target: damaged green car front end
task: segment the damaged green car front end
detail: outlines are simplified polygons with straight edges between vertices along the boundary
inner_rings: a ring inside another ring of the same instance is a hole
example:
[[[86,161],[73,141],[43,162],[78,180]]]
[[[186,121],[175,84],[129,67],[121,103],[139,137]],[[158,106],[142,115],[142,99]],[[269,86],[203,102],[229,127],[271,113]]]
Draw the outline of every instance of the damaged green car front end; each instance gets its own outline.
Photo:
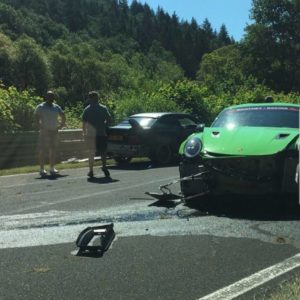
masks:
[[[299,185],[298,181],[299,175],[299,115],[300,105],[281,103],[247,104],[230,107],[221,112],[212,125],[201,132],[195,133],[182,143],[179,151],[181,158],[179,170],[181,179],[181,191],[185,198],[195,195],[202,195],[206,193],[215,194],[246,194],[251,195],[278,193],[299,193]]]

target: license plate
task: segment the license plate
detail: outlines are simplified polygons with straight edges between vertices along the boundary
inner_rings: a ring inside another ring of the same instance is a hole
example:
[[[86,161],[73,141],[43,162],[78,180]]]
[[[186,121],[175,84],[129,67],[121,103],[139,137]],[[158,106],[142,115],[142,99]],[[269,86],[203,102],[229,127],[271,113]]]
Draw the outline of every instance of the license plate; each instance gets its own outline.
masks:
[[[123,136],[117,135],[110,135],[109,138],[110,141],[123,141]]]
[[[108,143],[107,153],[112,153],[120,155],[129,156],[136,155],[138,152],[138,148],[137,146],[133,146],[120,144]]]

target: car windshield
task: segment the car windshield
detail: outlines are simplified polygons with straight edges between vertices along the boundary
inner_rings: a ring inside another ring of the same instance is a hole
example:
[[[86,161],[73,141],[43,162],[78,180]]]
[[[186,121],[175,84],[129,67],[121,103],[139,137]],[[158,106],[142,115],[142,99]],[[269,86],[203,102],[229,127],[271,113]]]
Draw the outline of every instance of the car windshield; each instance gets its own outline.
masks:
[[[247,107],[228,109],[223,111],[215,120],[212,125],[212,127],[224,127],[231,128],[244,126],[253,127],[280,127],[295,128],[299,128],[299,108],[295,107],[285,106],[256,106],[254,107]]]
[[[146,127],[151,127],[157,119],[148,117],[130,117],[131,120],[135,120],[139,125],[145,128]],[[130,126],[129,119],[125,119],[127,120],[123,120],[118,126]]]

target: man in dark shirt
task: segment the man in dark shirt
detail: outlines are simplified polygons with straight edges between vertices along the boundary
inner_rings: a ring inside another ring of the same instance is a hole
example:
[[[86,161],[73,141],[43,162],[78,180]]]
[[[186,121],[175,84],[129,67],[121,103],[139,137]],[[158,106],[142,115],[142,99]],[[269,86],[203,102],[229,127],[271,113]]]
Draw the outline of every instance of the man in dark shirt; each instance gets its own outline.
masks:
[[[108,170],[106,165],[107,139],[107,127],[110,122],[111,118],[110,114],[105,106],[98,103],[99,97],[97,92],[93,91],[88,95],[89,104],[84,110],[82,115],[83,133],[89,152],[89,171],[87,175],[91,178],[94,177],[93,167],[94,165],[94,159],[95,153],[99,153],[101,157],[102,163],[102,169],[106,177],[109,178],[110,174]]]

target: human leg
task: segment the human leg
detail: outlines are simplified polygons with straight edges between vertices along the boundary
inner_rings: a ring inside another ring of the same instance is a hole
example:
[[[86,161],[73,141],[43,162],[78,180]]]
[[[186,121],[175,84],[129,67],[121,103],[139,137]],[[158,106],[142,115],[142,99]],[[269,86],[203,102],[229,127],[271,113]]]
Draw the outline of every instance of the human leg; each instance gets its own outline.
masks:
[[[45,135],[44,132],[41,131],[39,134],[38,145],[38,152],[39,160],[40,170],[39,172],[41,176],[45,176],[47,173],[47,172],[44,167],[45,165],[45,155],[47,147],[47,140]]]
[[[55,169],[56,157],[58,142],[58,132],[56,131],[50,132],[48,132],[49,138],[49,156],[50,174],[52,175],[56,175],[58,172],[59,171]]]
[[[92,137],[86,137],[85,141],[88,149],[88,155],[89,167],[89,171],[87,175],[90,177],[93,177],[94,175],[93,171],[94,163],[94,159],[96,148],[96,144],[95,146],[96,140],[95,142],[95,137],[91,136]]]
[[[102,170],[107,178],[111,177],[110,176],[110,173],[107,168],[106,162],[107,158],[107,137],[105,136],[98,136],[96,142],[97,148],[97,152],[99,152],[101,156],[102,168]]]

